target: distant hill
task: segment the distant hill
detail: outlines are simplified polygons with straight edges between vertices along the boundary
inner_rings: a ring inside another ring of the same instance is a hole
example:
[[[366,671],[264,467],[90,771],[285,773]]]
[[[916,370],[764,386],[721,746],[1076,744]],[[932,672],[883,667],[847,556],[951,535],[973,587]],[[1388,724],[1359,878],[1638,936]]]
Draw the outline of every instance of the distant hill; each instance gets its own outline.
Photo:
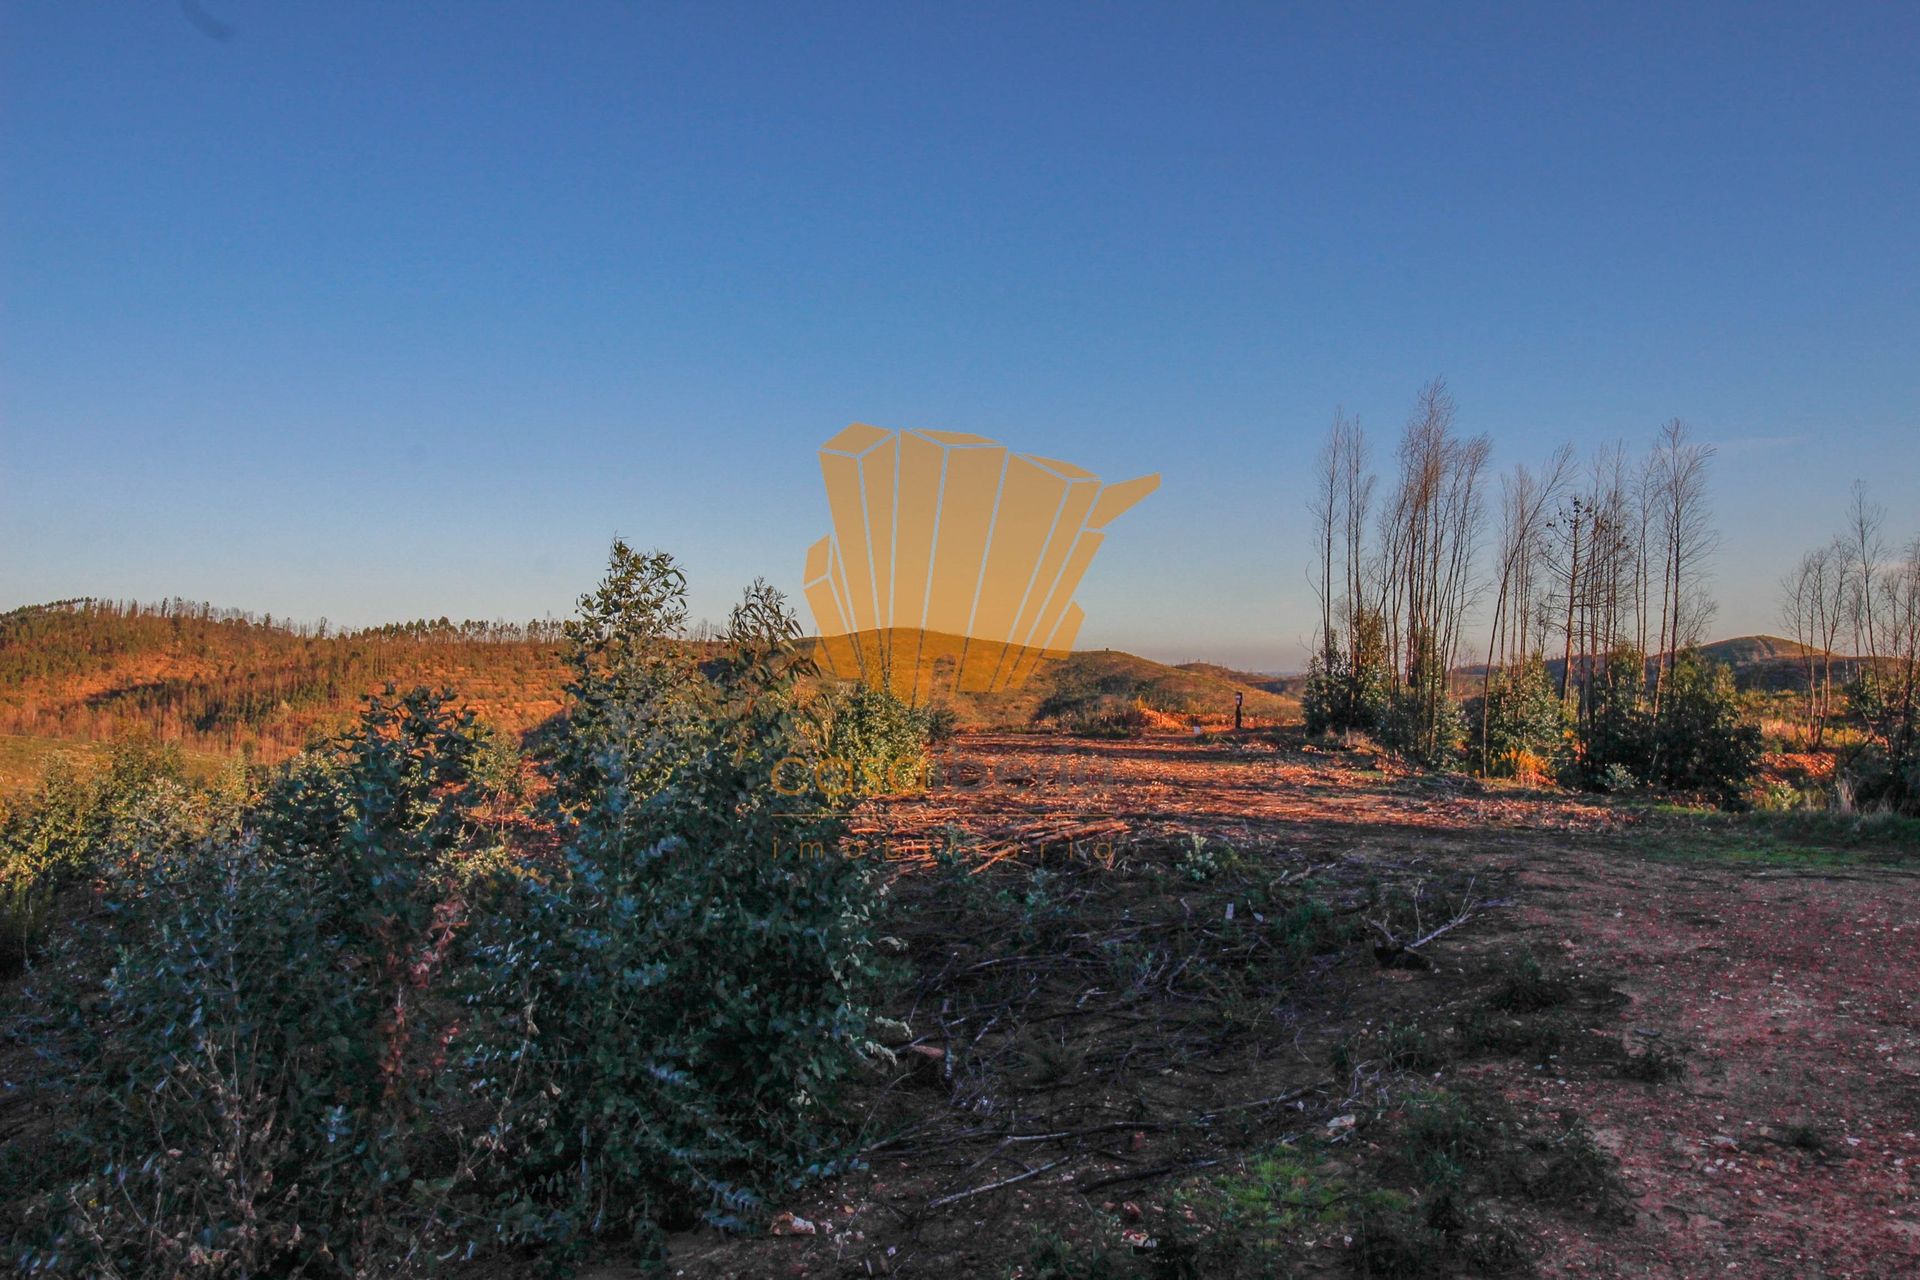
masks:
[[[0,615],[0,791],[37,778],[40,763],[50,751],[139,733],[179,744],[203,762],[240,754],[268,760],[286,757],[318,735],[336,732],[351,721],[363,697],[387,684],[447,686],[496,729],[522,734],[560,711],[564,671],[557,625],[425,620],[341,633],[183,601],[146,605],[80,600],[17,609]],[[1298,705],[1239,673],[1198,663],[1182,669],[1117,651],[1099,650],[1042,663],[1021,690],[941,695],[964,727],[1026,727],[1047,699],[1070,704],[1083,697],[1121,698],[1166,716],[1228,719],[1240,692],[1248,716],[1265,723],[1297,719]]]
[[[1698,646],[1701,653],[1710,661],[1724,665],[1730,669],[1739,689],[1772,692],[1802,687],[1805,677],[1805,659],[1813,650],[1792,640],[1770,635],[1751,635],[1720,640]],[[1834,654],[1834,679],[1850,679],[1864,664],[1865,660],[1855,656]],[[1486,669],[1483,663],[1455,669],[1454,681],[1463,686],[1480,680]],[[1549,675],[1558,680],[1564,664],[1559,658],[1548,660]]]
[[[1701,651],[1711,660],[1721,662],[1731,668],[1737,684],[1741,689],[1774,692],[1804,687],[1807,657],[1818,652],[1792,640],[1773,636],[1757,635],[1724,640],[1701,646]],[[1833,658],[1833,677],[1837,682],[1853,679],[1867,664],[1867,658],[1836,653]]]
[[[487,722],[508,733],[524,733],[560,711],[563,674],[558,624],[425,620],[341,633],[177,600],[145,606],[81,600],[23,608],[0,615],[0,790],[37,774],[39,759],[63,744],[95,743],[134,733],[176,742],[205,761],[240,754],[275,760],[349,723],[364,696],[387,684],[448,686]],[[1249,672],[1203,661],[1171,666],[1117,650],[1089,650],[1042,663],[1022,688],[988,693],[945,692],[936,696],[965,727],[1028,727],[1042,708],[1129,704],[1156,714],[1158,722],[1230,719],[1238,693],[1246,715],[1259,724],[1297,721],[1302,677]],[[1708,658],[1728,664],[1743,689],[1795,689],[1804,678],[1805,647],[1782,637],[1754,634],[1701,646]],[[1483,667],[1455,671],[1462,693],[1477,687]],[[1842,680],[1858,672],[1860,659],[1839,657],[1834,674]]]
[[[562,667],[553,624],[454,623],[441,618],[340,634],[184,601],[137,605],[83,600],[23,608],[0,615],[0,735],[17,739],[97,741],[139,732],[201,752],[278,758],[297,750],[316,734],[335,731],[352,718],[363,696],[391,682],[452,687],[485,719],[505,731],[520,732],[558,712]]]
[[[1298,699],[1282,696],[1267,687],[1268,677],[1201,663],[1170,666],[1117,650],[1081,651],[1038,671],[1023,694],[1036,708],[1043,699],[1065,700],[1102,695],[1134,700],[1146,709],[1170,716],[1218,721],[1232,718],[1236,694],[1243,696],[1243,714],[1263,724],[1286,723],[1299,720]],[[1010,706],[1002,710],[1002,720],[1013,720]]]
[[[1716,641],[1700,646],[1701,651],[1708,659],[1724,663],[1736,669],[1781,660],[1800,660],[1813,651],[1797,642],[1780,637],[1767,635],[1754,635]]]
[[[1177,669],[1277,694],[1293,693],[1300,677],[1239,670],[1208,662],[1192,662],[1179,665]]]

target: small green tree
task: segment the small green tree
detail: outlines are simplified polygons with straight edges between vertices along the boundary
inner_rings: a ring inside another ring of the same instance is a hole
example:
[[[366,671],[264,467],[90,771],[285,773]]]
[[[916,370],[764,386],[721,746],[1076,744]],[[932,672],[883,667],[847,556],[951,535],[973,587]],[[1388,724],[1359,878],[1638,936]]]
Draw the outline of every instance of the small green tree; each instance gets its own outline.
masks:
[[[135,868],[206,839],[231,837],[239,820],[241,795],[226,775],[217,789],[194,785],[188,777],[177,748],[129,738],[111,744],[104,766],[87,771],[65,757],[55,757],[32,796],[0,820],[0,971],[24,967],[55,914],[55,901],[93,884],[125,879]]]
[[[464,908],[445,869],[471,847],[472,716],[451,710],[445,696],[422,691],[371,699],[355,732],[281,778],[246,836],[215,841],[172,841],[109,879],[94,936],[77,936],[49,990],[77,1050],[62,1091],[72,1105],[50,1192],[30,1214],[42,1241],[35,1263],[61,1258],[85,1274],[172,1273],[214,1276],[371,1272],[423,1248],[443,1248],[454,1219],[443,1207],[463,1164],[459,1136],[431,1118],[461,1021],[448,998],[447,967]],[[428,1161],[423,1138],[432,1130],[438,1157]]]
[[[1434,768],[1449,768],[1459,763],[1465,750],[1467,731],[1463,710],[1451,694],[1448,674],[1438,659],[1430,637],[1417,646],[1418,659],[1410,665],[1406,681],[1388,695],[1377,732],[1381,742],[1410,759]]]
[[[1722,804],[1737,804],[1757,770],[1762,745],[1760,728],[1741,719],[1733,676],[1724,664],[1708,662],[1697,650],[1689,649],[1678,655],[1664,688],[1659,719],[1653,730],[1653,756],[1657,782],[1675,790],[1711,792]]]
[[[1613,789],[1624,779],[1673,790],[1709,792],[1722,804],[1737,804],[1757,768],[1761,745],[1759,728],[1742,720],[1731,672],[1690,649],[1677,654],[1664,682],[1657,716],[1644,693],[1645,660],[1637,650],[1624,646],[1611,654],[1604,674],[1585,684],[1583,713],[1579,722],[1579,769],[1583,784],[1598,789]]]
[[[612,544],[607,574],[595,590],[579,598],[577,616],[563,624],[569,678],[563,687],[567,705],[563,724],[547,736],[542,759],[560,821],[573,822],[597,810],[601,820],[615,816],[604,803],[613,787],[639,802],[658,792],[683,763],[705,710],[701,700],[708,690],[692,652],[681,640],[687,617],[684,574],[666,551],[639,553],[617,538]]]
[[[1579,780],[1590,789],[1610,790],[1627,781],[1635,785],[1658,781],[1651,711],[1644,696],[1645,659],[1637,649],[1623,645],[1612,652],[1599,678],[1583,682],[1581,712],[1577,719]]]
[[[1352,731],[1373,732],[1381,725],[1388,703],[1387,661],[1383,621],[1377,612],[1363,610],[1356,612],[1351,629],[1352,647],[1350,653],[1331,643],[1312,660],[1302,702],[1307,732],[1314,735]]]
[[[1491,775],[1532,775],[1551,779],[1557,777],[1568,761],[1570,720],[1563,700],[1558,696],[1543,656],[1536,653],[1524,662],[1499,672],[1489,684],[1479,762],[1482,772]]]
[[[888,689],[860,682],[828,693],[819,709],[822,722],[816,732],[821,742],[816,778],[828,789],[854,797],[923,789],[929,766],[928,744],[933,730],[929,713],[909,706]]]
[[[872,975],[870,871],[838,850],[841,827],[830,796],[777,776],[782,762],[805,752],[806,734],[794,687],[801,669],[796,622],[777,592],[757,582],[733,614],[722,656],[702,672],[665,653],[683,603],[671,564],[630,579],[617,548],[613,575],[590,603],[622,621],[622,666],[640,673],[673,671],[697,687],[652,678],[584,683],[596,700],[581,718],[607,743],[571,780],[574,807],[564,820],[562,862],[555,874],[527,880],[523,900],[498,921],[484,949],[492,976],[484,998],[509,1034],[473,1058],[481,1079],[520,1081],[502,1141],[507,1160],[501,1213],[511,1235],[566,1253],[597,1237],[657,1246],[661,1224],[740,1221],[753,1215],[766,1180],[825,1168],[833,1150],[834,1096],[863,1044],[863,988]],[[666,592],[629,591],[633,582],[674,584]]]

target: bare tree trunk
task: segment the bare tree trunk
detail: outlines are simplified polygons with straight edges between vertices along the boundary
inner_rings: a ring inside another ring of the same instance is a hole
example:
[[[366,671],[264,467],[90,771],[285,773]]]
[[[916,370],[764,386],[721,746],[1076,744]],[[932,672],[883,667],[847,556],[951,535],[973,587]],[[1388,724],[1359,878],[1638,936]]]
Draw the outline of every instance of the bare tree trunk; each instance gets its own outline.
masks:
[[[1575,612],[1580,579],[1580,557],[1583,511],[1581,499],[1577,498],[1573,500],[1570,521],[1570,558],[1567,576],[1567,597],[1563,662],[1560,690],[1561,701],[1566,701],[1571,686],[1576,630]]]
[[[1318,574],[1313,585],[1321,606],[1321,624],[1319,638],[1319,656],[1324,668],[1331,666],[1335,646],[1333,630],[1334,604],[1333,564],[1336,527],[1338,522],[1346,426],[1343,412],[1337,408],[1328,442],[1321,456],[1321,468],[1313,513],[1317,526],[1322,554]]]
[[[1863,652],[1872,661],[1880,656],[1875,624],[1874,588],[1878,562],[1885,556],[1886,550],[1881,534],[1885,515],[1884,508],[1868,499],[1865,485],[1857,479],[1852,486],[1847,537],[1854,578],[1855,644],[1856,652]]]

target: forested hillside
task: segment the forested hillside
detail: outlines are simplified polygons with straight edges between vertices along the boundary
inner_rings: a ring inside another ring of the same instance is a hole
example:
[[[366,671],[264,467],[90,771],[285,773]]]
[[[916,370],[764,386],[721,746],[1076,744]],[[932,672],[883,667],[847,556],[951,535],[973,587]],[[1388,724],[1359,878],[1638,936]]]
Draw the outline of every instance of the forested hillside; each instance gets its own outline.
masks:
[[[31,784],[48,754],[68,746],[142,735],[179,745],[191,754],[278,760],[351,724],[364,697],[388,685],[446,688],[490,727],[521,735],[559,712],[564,671],[559,624],[424,620],[346,631],[173,599],[150,604],[80,599],[0,613],[0,790]],[[1238,693],[1248,716],[1266,725],[1298,719],[1298,704],[1221,667],[1174,668],[1115,650],[1088,651],[1046,666],[1021,690],[949,696],[947,706],[963,727],[1025,727],[1037,720],[1076,728],[1172,727],[1189,718],[1230,719]],[[684,643],[708,649],[715,644],[698,631]]]
[[[142,732],[195,749],[276,757],[295,751],[318,731],[334,731],[352,718],[363,696],[390,682],[451,687],[486,720],[500,728],[521,731],[559,710],[558,624],[425,620],[343,632],[175,599],[152,604],[82,600],[18,609],[0,616],[0,735],[99,740]]]

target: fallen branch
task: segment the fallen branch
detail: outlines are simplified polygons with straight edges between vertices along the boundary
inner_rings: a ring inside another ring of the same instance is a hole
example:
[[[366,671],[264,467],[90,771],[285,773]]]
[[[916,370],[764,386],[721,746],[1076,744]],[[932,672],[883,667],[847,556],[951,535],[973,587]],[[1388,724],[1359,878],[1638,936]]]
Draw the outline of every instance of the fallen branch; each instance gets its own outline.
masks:
[[[1225,1163],[1225,1156],[1196,1161],[1168,1164],[1096,1180],[1082,1185],[1081,1192],[1089,1192],[1107,1187],[1196,1171]]]
[[[1069,1155],[1007,1178],[937,1198],[928,1203],[928,1210],[938,1208],[1015,1184],[1037,1176],[1074,1158]]]

